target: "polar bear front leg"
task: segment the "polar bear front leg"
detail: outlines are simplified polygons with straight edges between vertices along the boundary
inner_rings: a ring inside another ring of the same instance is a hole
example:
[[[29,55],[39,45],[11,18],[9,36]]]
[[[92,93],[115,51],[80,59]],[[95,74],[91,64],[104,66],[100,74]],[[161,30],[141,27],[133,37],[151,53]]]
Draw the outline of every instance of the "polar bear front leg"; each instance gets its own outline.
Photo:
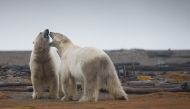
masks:
[[[43,95],[43,89],[42,84],[40,80],[36,78],[32,78],[33,91],[32,98],[35,99],[41,99]]]
[[[74,78],[70,76],[65,80],[63,81],[65,81],[63,85],[64,89],[64,95],[65,93],[64,98],[63,96],[61,100],[64,101],[66,101],[75,100],[73,99],[74,97],[77,93],[77,86]]]
[[[90,75],[84,82],[84,89],[83,96],[80,98],[79,102],[97,102],[99,93],[99,89],[98,80],[97,76],[93,76],[91,79]]]
[[[62,76],[60,72],[59,74],[59,96],[61,99],[64,95],[64,91],[62,81]]]
[[[58,93],[59,95],[59,82],[58,77],[51,77],[52,79],[49,84],[49,99],[58,99],[59,98]]]

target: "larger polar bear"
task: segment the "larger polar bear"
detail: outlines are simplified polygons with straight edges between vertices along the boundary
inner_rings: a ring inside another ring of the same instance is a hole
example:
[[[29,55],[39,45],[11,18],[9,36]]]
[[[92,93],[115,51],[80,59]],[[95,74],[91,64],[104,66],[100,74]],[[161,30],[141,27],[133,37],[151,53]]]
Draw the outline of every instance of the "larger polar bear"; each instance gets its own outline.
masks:
[[[122,87],[111,59],[109,57],[104,51],[94,48],[87,47],[83,48],[73,44],[71,40],[64,35],[59,33],[50,32],[50,36],[52,39],[52,43],[50,43],[50,45],[56,47],[58,50],[61,56],[62,65],[63,79],[63,83],[65,95],[62,99],[63,100],[70,100],[75,95],[76,91],[76,82],[80,82],[82,83],[84,87],[84,91],[82,96],[79,101],[79,102],[83,102],[90,101],[95,102],[98,100],[99,90],[101,88],[108,90],[110,94],[112,94],[115,99],[128,100],[127,94],[125,92]]]
[[[43,95],[44,88],[47,87],[49,88],[49,98],[56,99],[58,98],[59,90],[61,93],[61,88],[59,88],[59,81],[60,81],[59,77],[60,73],[59,74],[60,69],[61,61],[59,56],[55,48],[49,46],[49,30],[47,29],[43,32],[42,32],[38,35],[33,43],[34,43],[34,47],[32,51],[29,64],[30,66],[31,73],[31,77],[33,88],[33,93],[32,95],[33,99],[38,99],[42,97]]]

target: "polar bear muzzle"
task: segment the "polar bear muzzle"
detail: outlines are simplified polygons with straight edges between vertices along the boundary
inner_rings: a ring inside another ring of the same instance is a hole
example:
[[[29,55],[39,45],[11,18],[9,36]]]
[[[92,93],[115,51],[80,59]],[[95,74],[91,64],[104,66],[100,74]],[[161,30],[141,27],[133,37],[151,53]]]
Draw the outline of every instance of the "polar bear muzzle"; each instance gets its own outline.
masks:
[[[45,30],[44,31],[44,38],[49,38],[49,30],[47,29]]]
[[[53,33],[54,32],[50,32],[50,37],[53,39],[54,38]]]

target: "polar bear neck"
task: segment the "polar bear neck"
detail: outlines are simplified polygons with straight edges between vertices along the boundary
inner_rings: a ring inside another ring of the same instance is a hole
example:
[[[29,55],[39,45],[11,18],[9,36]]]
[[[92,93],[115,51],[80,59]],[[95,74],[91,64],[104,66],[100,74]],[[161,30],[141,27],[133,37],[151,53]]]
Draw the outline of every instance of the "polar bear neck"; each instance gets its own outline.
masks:
[[[35,58],[36,62],[40,63],[44,63],[49,61],[50,59],[50,52],[49,54],[50,50],[49,49],[45,49],[43,50],[34,50],[35,54]]]
[[[45,63],[50,61],[50,57],[48,56],[49,57],[43,56],[43,57],[39,55],[36,55],[35,57],[35,61],[39,63]]]
[[[58,50],[60,55],[61,56],[71,49],[80,47],[76,45],[71,42],[67,43],[60,44],[59,48],[58,46]]]

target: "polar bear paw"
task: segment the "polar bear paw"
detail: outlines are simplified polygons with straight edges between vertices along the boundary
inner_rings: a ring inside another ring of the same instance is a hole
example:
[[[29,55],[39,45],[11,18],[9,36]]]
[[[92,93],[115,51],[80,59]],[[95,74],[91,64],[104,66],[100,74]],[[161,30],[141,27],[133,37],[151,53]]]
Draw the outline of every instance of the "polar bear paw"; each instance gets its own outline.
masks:
[[[128,95],[126,94],[122,95],[124,96],[115,97],[116,100],[124,100],[128,101]]]
[[[32,97],[34,100],[37,99],[41,99],[43,97],[41,95],[34,92],[33,91]]]
[[[91,98],[84,96],[81,98],[80,98],[79,102],[97,102],[97,99],[93,97],[89,97]]]
[[[65,96],[61,98],[61,101],[72,101],[72,99],[73,101],[72,96]]]

